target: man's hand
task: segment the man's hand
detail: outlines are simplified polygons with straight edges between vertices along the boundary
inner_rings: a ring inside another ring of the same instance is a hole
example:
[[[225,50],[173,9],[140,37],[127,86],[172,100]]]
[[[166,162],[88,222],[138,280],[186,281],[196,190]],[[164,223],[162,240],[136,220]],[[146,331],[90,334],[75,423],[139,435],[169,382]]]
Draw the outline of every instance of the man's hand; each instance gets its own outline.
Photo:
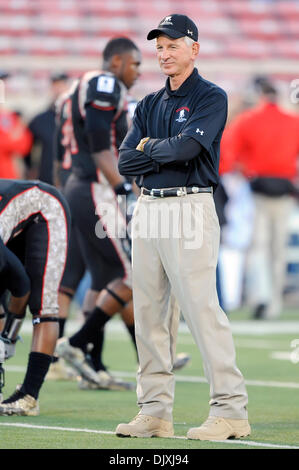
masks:
[[[143,153],[144,149],[144,146],[148,140],[151,138],[149,137],[144,137],[146,138],[142,138],[136,148],[136,150],[142,151]]]

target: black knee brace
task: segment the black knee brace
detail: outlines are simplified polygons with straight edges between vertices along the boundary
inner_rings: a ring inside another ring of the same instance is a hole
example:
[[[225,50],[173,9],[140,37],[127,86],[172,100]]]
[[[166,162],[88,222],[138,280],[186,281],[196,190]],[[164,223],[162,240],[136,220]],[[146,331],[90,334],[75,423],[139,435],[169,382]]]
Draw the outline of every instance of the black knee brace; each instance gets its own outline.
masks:
[[[105,289],[119,304],[123,307],[125,307],[127,304],[127,302],[120,298],[115,292],[110,289],[106,287]]]

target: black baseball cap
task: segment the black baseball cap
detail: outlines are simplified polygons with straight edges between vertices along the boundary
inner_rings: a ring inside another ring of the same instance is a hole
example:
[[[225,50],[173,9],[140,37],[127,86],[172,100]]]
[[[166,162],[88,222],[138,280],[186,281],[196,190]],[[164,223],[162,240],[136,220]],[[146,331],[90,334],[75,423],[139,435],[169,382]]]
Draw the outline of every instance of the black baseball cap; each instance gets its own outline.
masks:
[[[195,24],[188,16],[179,14],[172,14],[162,19],[157,28],[150,31],[147,36],[147,40],[151,40],[157,37],[162,33],[174,39],[177,39],[185,36],[189,37],[195,41],[198,42],[198,30]]]

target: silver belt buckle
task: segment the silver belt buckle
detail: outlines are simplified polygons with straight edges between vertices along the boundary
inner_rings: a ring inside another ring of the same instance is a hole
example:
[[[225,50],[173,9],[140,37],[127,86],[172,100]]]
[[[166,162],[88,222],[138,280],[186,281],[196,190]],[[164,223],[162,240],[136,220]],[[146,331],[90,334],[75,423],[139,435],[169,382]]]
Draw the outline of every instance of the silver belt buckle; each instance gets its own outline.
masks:
[[[179,197],[188,195],[187,194],[187,192],[185,188],[183,187],[179,188],[177,191],[177,196]]]
[[[155,198],[159,197],[157,196],[153,193],[158,190],[152,189],[150,191],[150,196]]]

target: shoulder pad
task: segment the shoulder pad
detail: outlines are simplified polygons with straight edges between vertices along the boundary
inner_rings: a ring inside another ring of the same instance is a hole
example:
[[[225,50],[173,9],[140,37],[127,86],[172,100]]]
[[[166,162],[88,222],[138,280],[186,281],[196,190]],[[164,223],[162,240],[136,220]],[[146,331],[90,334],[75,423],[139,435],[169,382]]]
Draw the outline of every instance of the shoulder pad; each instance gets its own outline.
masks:
[[[91,79],[88,86],[86,98],[86,104],[92,103],[97,106],[104,109],[109,108],[117,108],[120,98],[120,83],[113,74],[105,73]]]
[[[94,106],[104,110],[110,109],[114,109],[118,112],[121,112],[125,108],[127,90],[125,86],[109,71],[102,72],[98,71],[89,72],[82,77],[79,86],[79,106],[82,117],[85,117],[85,108],[87,104],[93,104]]]

